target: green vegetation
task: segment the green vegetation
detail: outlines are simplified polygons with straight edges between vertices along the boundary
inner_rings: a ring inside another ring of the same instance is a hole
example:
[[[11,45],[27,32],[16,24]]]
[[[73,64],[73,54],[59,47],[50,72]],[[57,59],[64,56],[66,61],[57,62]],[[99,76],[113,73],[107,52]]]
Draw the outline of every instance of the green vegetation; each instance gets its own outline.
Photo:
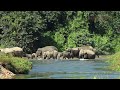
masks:
[[[29,72],[30,69],[31,71],[32,66],[32,62],[28,61],[27,59],[23,58],[14,57],[11,55],[0,54],[0,62],[2,62],[5,66],[5,68],[9,69],[11,71],[16,74],[20,73],[18,74],[24,74]]]
[[[55,46],[61,51],[65,50],[67,48],[78,47],[84,44],[89,44],[97,49],[98,53],[103,55],[112,54],[116,53],[116,54],[110,57],[114,59],[110,60],[116,67],[119,67],[119,64],[116,65],[114,62],[119,63],[119,60],[115,58],[120,56],[117,53],[118,52],[120,52],[120,11],[0,11],[0,46],[1,48],[6,47],[10,47],[17,46],[23,48],[26,53],[30,53],[34,52],[40,47],[51,45]],[[26,65],[28,65],[24,62],[19,62],[18,68],[22,67],[27,68],[27,67],[21,64],[23,63]],[[14,61],[14,62],[11,61],[14,67],[15,66],[16,66],[18,62]],[[12,58],[10,59],[15,59],[19,61],[24,61],[17,58]]]
[[[111,64],[110,65],[108,68],[112,70],[119,71],[120,71],[120,52],[117,52],[116,54],[109,56],[107,62]]]
[[[112,54],[116,52],[120,51],[120,34],[119,36],[120,30],[119,31],[120,25],[120,12],[118,11],[0,11],[0,47],[9,47],[18,46],[23,48],[25,52],[30,53],[34,52],[38,49],[37,48],[49,45],[51,45],[55,46],[61,51],[65,50],[67,48],[80,46],[84,44],[89,44],[96,48],[100,54]]]

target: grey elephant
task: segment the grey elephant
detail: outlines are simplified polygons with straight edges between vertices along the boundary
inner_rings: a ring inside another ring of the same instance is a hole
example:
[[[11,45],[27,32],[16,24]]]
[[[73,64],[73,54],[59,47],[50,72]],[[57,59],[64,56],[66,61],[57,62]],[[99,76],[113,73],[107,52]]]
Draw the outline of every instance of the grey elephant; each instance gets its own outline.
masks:
[[[79,50],[83,51],[80,49],[87,50],[89,51],[90,49],[92,53],[92,50],[95,54],[96,55],[99,57],[99,54],[98,54],[96,49],[89,45],[84,45],[80,47]]]
[[[32,60],[33,58],[37,59],[37,57],[36,53],[32,53]]]
[[[71,53],[66,51],[61,52],[63,53],[63,59],[70,59],[71,57]]]
[[[32,59],[32,54],[27,54],[24,56],[28,58],[28,59]]]
[[[78,48],[80,49],[78,50],[82,49],[87,50],[91,50],[95,52],[96,50],[96,49],[89,45],[84,45]]]
[[[77,48],[71,48],[66,50],[66,51],[71,53],[72,57],[77,57],[78,59],[79,55],[79,50],[80,52],[79,47],[75,47]]]
[[[58,52],[57,59],[63,59],[63,53],[62,52]]]
[[[53,59],[57,59],[58,53],[58,51],[54,50],[53,53]]]
[[[58,51],[54,50],[53,51],[49,51],[43,52],[43,59],[52,59],[50,58],[54,59],[57,59]]]
[[[43,52],[42,59],[48,59],[47,53],[49,52]]]
[[[54,46],[46,46],[42,48],[38,48],[38,51],[37,49],[36,54],[37,58],[38,56],[43,57],[43,52],[56,50],[57,51],[59,50]]]
[[[89,50],[85,49],[86,50],[82,49],[81,49],[79,53],[79,58],[90,59],[95,59],[95,55],[96,56],[94,51],[87,49]]]

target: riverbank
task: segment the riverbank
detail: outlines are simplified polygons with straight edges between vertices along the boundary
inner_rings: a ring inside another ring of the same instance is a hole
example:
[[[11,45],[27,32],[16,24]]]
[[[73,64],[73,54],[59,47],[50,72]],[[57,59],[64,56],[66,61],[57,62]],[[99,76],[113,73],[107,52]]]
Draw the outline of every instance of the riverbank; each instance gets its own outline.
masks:
[[[90,60],[86,61],[74,60],[56,60],[50,59],[52,60],[41,60],[43,61],[37,60],[33,60],[32,63],[33,61],[33,66],[32,70],[30,70],[29,74],[25,75],[26,74],[21,75],[20,73],[20,75],[16,75],[15,78],[16,79],[115,79],[119,78],[120,73],[115,71],[112,71],[106,68],[110,65],[103,60]]]
[[[118,52],[113,55],[107,57],[108,60],[106,61],[111,64],[110,65],[108,68],[115,71],[120,71],[120,52]]]
[[[32,68],[32,62],[31,62],[27,59],[23,58],[13,57],[12,55],[0,54],[0,60],[1,66],[7,70],[8,70],[14,74],[27,74]],[[2,75],[3,72],[1,70],[0,74]],[[3,77],[2,79],[4,79]]]

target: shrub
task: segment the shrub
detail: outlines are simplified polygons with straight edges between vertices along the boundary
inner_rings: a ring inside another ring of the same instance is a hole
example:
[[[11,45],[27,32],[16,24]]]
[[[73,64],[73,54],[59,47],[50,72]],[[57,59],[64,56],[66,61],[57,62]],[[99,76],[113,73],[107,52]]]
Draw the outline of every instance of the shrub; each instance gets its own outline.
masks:
[[[0,54],[0,62],[4,63],[2,64],[7,64],[4,66],[14,73],[18,74],[18,73],[22,74],[30,72],[29,71],[32,67],[32,62],[31,62],[24,58],[13,57],[12,55]]]
[[[120,52],[118,52],[113,55],[109,56],[107,62],[111,64],[110,65],[108,68],[112,70],[119,71],[120,71]]]

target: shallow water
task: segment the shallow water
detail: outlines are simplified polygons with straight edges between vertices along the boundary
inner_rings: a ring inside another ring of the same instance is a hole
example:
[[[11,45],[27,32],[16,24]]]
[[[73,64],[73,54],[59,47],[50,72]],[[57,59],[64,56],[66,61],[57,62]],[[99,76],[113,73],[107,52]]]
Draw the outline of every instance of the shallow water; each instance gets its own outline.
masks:
[[[33,68],[32,69],[29,73],[28,75],[18,75],[14,78],[17,79],[95,79],[93,78],[102,79],[116,79],[120,78],[120,72],[111,71],[106,68],[108,65],[109,64],[103,61],[105,60],[85,60],[79,61],[81,60],[43,60],[45,61],[39,60],[32,60],[33,64]]]

